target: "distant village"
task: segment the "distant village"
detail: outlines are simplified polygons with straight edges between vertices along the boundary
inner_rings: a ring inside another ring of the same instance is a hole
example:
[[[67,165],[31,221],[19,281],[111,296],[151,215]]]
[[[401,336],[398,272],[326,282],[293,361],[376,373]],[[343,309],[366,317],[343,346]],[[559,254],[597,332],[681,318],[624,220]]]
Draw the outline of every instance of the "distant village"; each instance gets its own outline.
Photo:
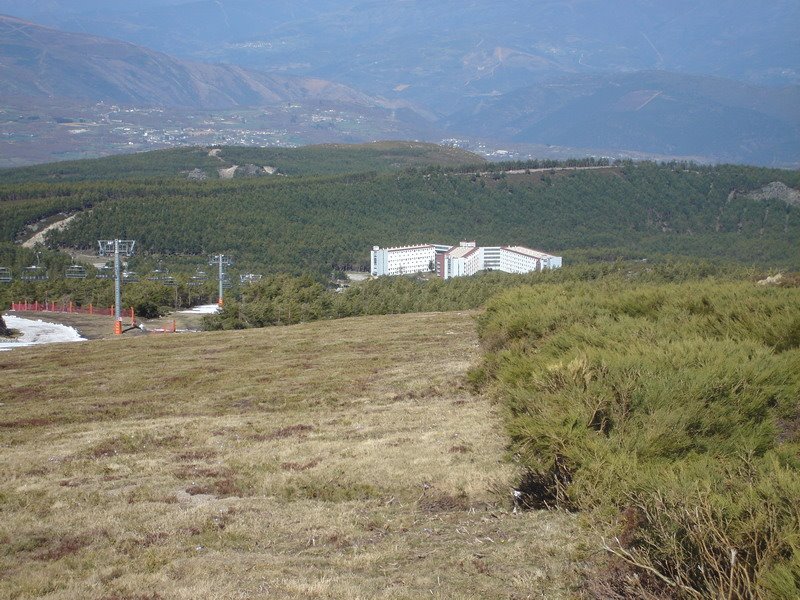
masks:
[[[371,252],[371,272],[372,276],[403,275],[424,272],[434,272],[443,279],[473,275],[483,270],[492,270],[513,273],[527,273],[562,267],[562,257],[549,254],[521,246],[478,247],[475,241],[465,241],[456,246],[441,244],[425,244],[399,247],[381,248],[375,245]]]

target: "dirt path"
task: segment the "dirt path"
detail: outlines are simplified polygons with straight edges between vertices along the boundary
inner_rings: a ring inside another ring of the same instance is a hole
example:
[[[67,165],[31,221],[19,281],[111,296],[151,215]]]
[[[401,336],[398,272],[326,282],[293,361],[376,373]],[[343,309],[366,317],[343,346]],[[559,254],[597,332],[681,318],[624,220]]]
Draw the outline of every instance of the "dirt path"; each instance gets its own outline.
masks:
[[[238,165],[234,165],[228,168],[222,168],[218,169],[218,174],[219,172],[220,179],[233,179],[238,168]]]
[[[614,166],[578,166],[574,167],[539,168],[531,169],[523,169],[500,171],[507,175],[524,174],[541,172],[560,171],[598,170],[609,169],[614,169],[619,168]],[[472,173],[470,175],[490,176],[496,172],[493,171],[482,171],[484,172]]]
[[[56,230],[63,230],[78,214],[74,214],[51,224],[36,233],[30,238],[24,241],[21,245],[26,248],[33,248],[38,243],[44,243],[44,237],[49,231]]]

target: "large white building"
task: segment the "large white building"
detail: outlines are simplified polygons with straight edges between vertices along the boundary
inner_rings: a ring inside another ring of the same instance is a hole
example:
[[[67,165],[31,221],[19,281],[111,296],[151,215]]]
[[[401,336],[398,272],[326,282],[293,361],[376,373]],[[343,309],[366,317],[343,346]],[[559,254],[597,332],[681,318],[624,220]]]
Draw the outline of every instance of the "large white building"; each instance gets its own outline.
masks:
[[[371,273],[376,276],[387,275],[399,275],[430,271],[434,268],[436,253],[436,246],[432,244],[386,248],[382,249],[376,245],[371,252]]]
[[[483,263],[483,255],[482,248],[477,247],[476,242],[461,242],[459,246],[450,248],[447,252],[437,254],[436,274],[445,279],[449,279],[450,277],[467,276],[473,275],[484,268]]]
[[[561,268],[562,262],[562,258],[520,246],[511,246],[507,247],[500,247],[499,258],[499,265],[498,270],[513,273],[525,273],[533,271],[541,271],[547,269]]]
[[[410,274],[433,271],[444,279],[461,276],[469,276],[483,270],[495,270],[513,273],[525,273],[562,267],[563,258],[521,246],[478,247],[476,243],[465,241],[454,247],[442,244],[431,244],[386,248],[375,246],[371,252],[371,272],[373,276]]]

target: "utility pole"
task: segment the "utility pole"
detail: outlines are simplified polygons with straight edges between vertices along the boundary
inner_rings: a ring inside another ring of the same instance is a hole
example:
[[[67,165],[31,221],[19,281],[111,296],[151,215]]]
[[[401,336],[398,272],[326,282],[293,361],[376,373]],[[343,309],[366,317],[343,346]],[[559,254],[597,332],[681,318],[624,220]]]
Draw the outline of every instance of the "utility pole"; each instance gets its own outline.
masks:
[[[115,321],[114,334],[119,335],[123,334],[121,309],[121,286],[122,280],[120,256],[123,254],[128,257],[134,253],[135,240],[98,240],[99,251],[98,252],[99,256],[107,256],[113,253],[114,257],[115,300]]]
[[[222,308],[224,302],[223,295],[226,281],[225,276],[224,267],[232,264],[230,257],[222,254],[212,256],[209,265],[214,265],[218,266],[218,281],[219,285],[218,304]]]

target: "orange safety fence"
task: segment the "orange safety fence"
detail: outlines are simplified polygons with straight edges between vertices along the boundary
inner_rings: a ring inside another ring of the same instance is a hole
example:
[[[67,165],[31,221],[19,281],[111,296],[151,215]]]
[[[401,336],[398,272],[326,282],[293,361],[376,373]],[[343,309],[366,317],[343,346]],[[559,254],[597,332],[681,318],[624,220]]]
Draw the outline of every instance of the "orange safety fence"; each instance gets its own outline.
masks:
[[[91,304],[87,306],[77,306],[71,302],[67,303],[45,302],[12,302],[11,307],[11,311],[49,312],[70,313],[109,316],[113,317],[115,314],[114,307],[96,307]],[[147,329],[147,333],[177,333],[177,329],[176,322],[173,320],[171,324],[166,325],[162,328],[154,329]],[[136,317],[134,309],[131,307],[128,311],[126,316],[130,317],[131,326],[136,326]],[[118,320],[115,324],[115,334],[122,334],[122,322]]]
[[[28,302],[12,302],[11,307],[12,311],[56,312],[65,313],[72,313],[107,316],[114,316],[114,307],[96,307],[91,304],[87,306],[78,306],[71,302],[63,302],[59,303],[55,302]]]

